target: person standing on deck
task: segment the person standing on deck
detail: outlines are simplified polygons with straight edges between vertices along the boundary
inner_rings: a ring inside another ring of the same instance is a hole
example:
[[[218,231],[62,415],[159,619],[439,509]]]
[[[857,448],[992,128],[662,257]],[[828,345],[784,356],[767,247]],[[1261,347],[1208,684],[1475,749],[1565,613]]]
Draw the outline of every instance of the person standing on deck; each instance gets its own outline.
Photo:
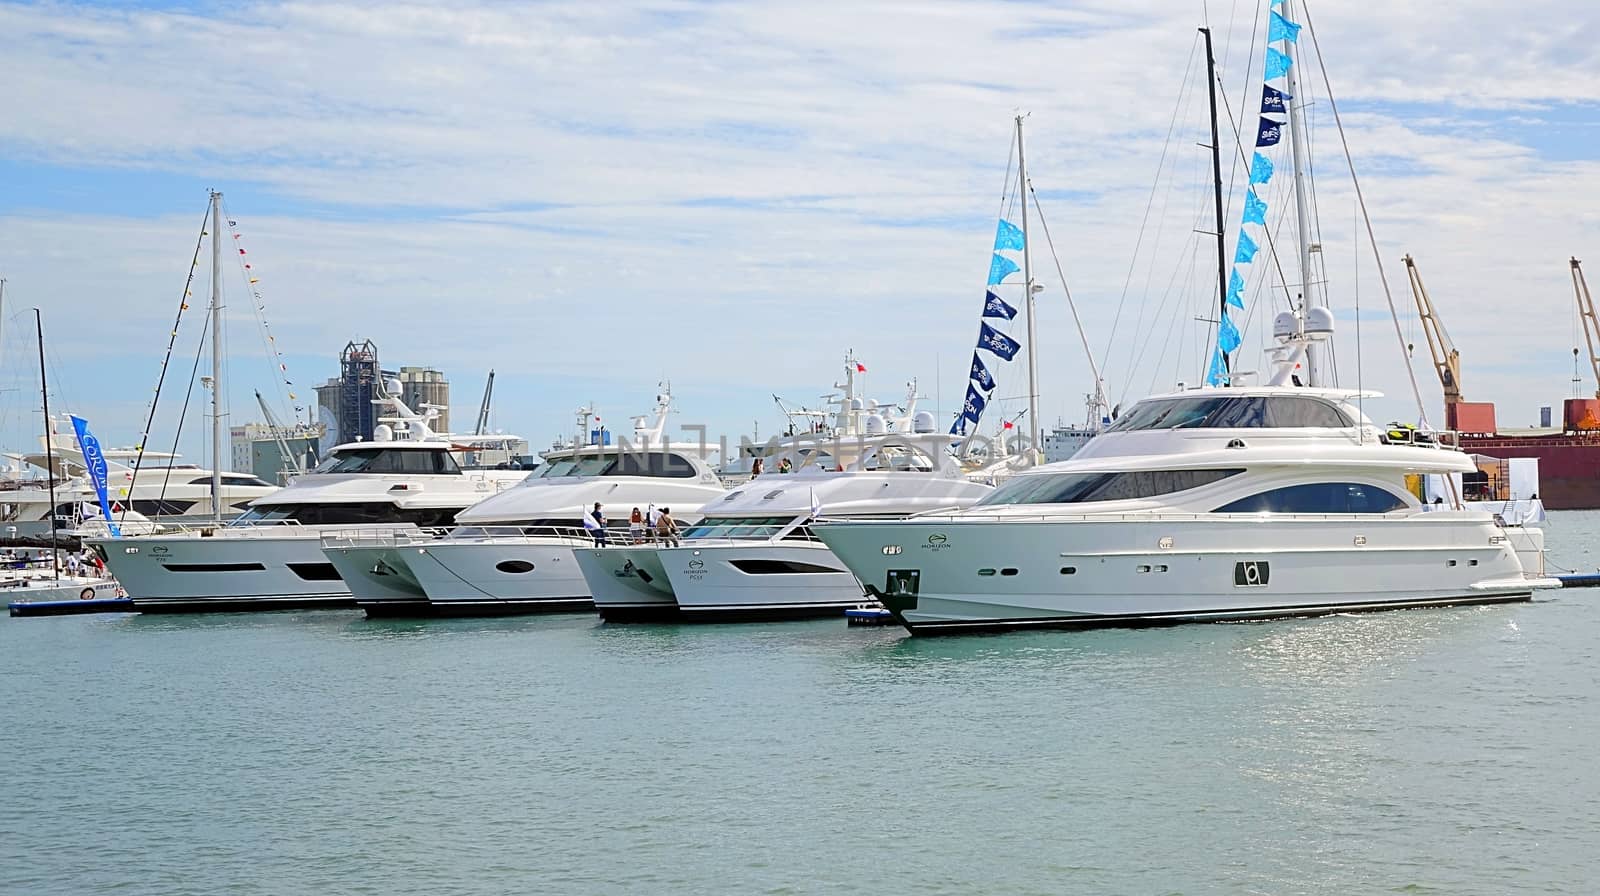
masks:
[[[671,516],[670,509],[663,507],[657,522],[657,533],[659,538],[664,545],[670,547],[679,547],[678,527],[675,521]]]

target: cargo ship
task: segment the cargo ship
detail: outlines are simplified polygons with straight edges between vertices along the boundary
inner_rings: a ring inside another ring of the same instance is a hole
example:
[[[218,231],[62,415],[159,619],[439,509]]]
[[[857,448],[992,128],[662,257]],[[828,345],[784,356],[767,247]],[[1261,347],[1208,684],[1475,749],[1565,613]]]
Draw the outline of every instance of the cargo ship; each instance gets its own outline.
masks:
[[[1460,446],[1468,452],[1500,458],[1538,458],[1542,503],[1551,510],[1600,509],[1600,388],[1593,398],[1567,398],[1563,403],[1559,427],[1549,414],[1550,408],[1541,408],[1541,428],[1503,431],[1498,428],[1494,403],[1465,401],[1462,396],[1460,356],[1438,318],[1411,255],[1404,258],[1435,370],[1444,389],[1446,428],[1458,433]],[[1600,384],[1600,325],[1578,258],[1569,261],[1579,315],[1596,381]],[[1573,348],[1575,364],[1581,350]]]

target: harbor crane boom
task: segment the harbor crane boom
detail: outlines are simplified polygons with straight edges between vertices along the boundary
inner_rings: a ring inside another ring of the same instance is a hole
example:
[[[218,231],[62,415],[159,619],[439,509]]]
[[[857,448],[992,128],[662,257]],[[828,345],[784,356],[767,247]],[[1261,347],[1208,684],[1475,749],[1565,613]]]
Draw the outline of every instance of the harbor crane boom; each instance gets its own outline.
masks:
[[[1446,406],[1458,404],[1462,399],[1460,384],[1461,377],[1460,354],[1453,344],[1436,312],[1412,256],[1408,254],[1404,258],[1404,262],[1423,328],[1428,344],[1433,365],[1442,384]]]
[[[1597,319],[1594,303],[1581,268],[1581,261],[1573,256],[1569,262],[1574,285],[1580,323],[1582,327],[1589,352],[1591,364],[1596,376],[1596,398],[1600,400],[1600,347],[1600,319]],[[1574,353],[1579,352],[1575,346]]]
[[[304,470],[298,458],[288,444],[285,433],[261,393],[256,390],[255,395],[262,413],[280,454],[283,473],[293,476],[301,475]]]
[[[487,380],[475,428],[474,434],[481,435],[488,435],[490,413],[495,373],[492,368],[488,373]]]

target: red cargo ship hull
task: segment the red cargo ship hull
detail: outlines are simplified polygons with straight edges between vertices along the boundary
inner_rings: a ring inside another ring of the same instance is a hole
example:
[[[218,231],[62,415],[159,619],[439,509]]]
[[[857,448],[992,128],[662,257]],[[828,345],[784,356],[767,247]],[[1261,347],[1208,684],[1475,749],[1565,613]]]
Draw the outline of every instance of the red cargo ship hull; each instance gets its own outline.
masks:
[[[1466,451],[1498,458],[1539,458],[1540,497],[1547,508],[1554,510],[1581,509],[1600,509],[1600,434],[1553,434],[1533,436],[1460,436],[1460,445]]]

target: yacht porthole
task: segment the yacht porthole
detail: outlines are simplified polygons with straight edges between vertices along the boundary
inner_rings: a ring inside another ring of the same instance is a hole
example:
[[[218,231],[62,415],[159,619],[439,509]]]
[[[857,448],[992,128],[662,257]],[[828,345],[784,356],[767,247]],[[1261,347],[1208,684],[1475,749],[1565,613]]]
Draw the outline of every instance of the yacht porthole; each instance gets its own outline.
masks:
[[[1458,565],[1458,561],[1454,559],[1447,560],[1447,567],[1455,567]]]
[[[533,563],[523,560],[515,559],[498,562],[495,568],[501,572],[513,574],[521,574],[533,571],[535,567]]]
[[[996,570],[993,568],[982,568],[977,571],[978,576],[992,576],[996,574]]]
[[[1142,564],[1137,567],[1137,572],[1141,574],[1145,574],[1151,572],[1151,566]]]
[[[1004,568],[999,571],[1002,576],[1014,576],[1018,574],[1019,570],[1016,568]]]
[[[1070,566],[1060,568],[1060,575],[1074,575],[1077,571],[1076,567]]]

